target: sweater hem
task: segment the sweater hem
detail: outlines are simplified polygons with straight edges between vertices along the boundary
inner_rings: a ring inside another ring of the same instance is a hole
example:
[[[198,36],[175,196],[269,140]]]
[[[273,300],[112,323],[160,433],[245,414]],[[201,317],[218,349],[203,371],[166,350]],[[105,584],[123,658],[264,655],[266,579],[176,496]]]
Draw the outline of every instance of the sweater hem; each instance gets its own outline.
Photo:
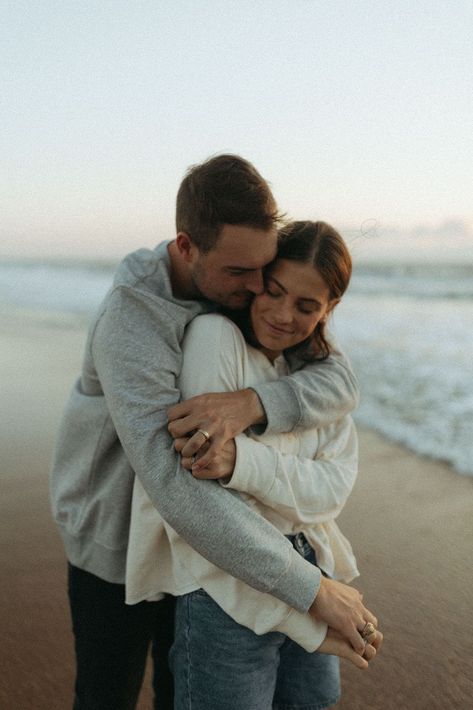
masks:
[[[111,549],[86,536],[74,536],[63,527],[59,525],[59,530],[65,549],[67,559],[72,565],[90,573],[107,582],[115,584],[125,584],[125,577],[127,548]]]

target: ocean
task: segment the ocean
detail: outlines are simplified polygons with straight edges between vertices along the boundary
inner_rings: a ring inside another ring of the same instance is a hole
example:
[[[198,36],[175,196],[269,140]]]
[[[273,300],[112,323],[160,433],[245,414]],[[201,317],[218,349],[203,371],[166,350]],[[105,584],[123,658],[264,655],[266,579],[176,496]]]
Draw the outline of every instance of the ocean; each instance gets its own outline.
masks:
[[[473,264],[409,264],[368,263],[356,266],[349,292],[334,312],[332,330],[350,358],[361,383],[361,401],[355,417],[361,424],[378,431],[388,438],[402,443],[417,453],[447,462],[460,473],[473,476]],[[116,263],[66,261],[30,262],[29,261],[0,261],[0,309],[13,309],[33,317],[69,327],[75,322],[80,325],[91,317],[111,283]]]

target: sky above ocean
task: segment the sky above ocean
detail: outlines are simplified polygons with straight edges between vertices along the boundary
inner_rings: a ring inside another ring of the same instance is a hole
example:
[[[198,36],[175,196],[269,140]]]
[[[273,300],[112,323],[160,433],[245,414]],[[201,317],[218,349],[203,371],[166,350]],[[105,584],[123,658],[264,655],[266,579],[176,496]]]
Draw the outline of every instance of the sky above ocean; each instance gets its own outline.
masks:
[[[132,249],[172,236],[175,193],[187,166],[220,152],[236,152],[250,159],[271,183],[280,206],[293,218],[321,218],[351,232],[352,238],[395,259],[400,245],[426,259],[431,249],[473,258],[473,133],[470,126],[473,113],[473,2],[462,0],[451,3],[332,0],[264,0],[222,4],[212,0],[143,0],[133,3],[126,0],[43,0],[39,3],[5,2],[0,10],[0,52],[2,79],[1,126],[0,255],[119,256]]]

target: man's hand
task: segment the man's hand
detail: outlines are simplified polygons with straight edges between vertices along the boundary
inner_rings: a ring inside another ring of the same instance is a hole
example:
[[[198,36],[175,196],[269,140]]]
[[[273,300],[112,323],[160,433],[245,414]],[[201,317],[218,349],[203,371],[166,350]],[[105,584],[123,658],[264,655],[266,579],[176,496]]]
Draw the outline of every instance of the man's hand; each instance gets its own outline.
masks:
[[[169,421],[168,430],[175,439],[191,435],[181,453],[184,458],[190,458],[206,443],[205,438],[198,430],[203,430],[208,433],[210,437],[208,447],[199,459],[199,464],[196,471],[208,468],[222,452],[225,443],[232,439],[253,424],[264,423],[265,419],[264,411],[258,396],[254,390],[248,388],[236,392],[212,393],[197,396],[173,406],[167,412]]]
[[[319,591],[309,611],[315,619],[324,621],[331,627],[340,633],[351,645],[358,654],[363,655],[365,648],[365,642],[360,634],[367,622],[371,622],[376,628],[378,624],[376,617],[362,604],[362,595],[354,588],[322,576]]]
[[[219,453],[214,457],[212,461],[207,467],[203,468],[199,456],[205,453],[206,448],[210,445],[206,444],[199,450],[198,454],[191,457],[181,457],[181,465],[186,469],[192,472],[193,476],[200,479],[227,479],[231,477],[234,470],[236,459],[236,445],[234,439],[230,439],[222,447]],[[177,452],[182,452],[189,440],[186,438],[180,438],[174,440],[174,446]]]

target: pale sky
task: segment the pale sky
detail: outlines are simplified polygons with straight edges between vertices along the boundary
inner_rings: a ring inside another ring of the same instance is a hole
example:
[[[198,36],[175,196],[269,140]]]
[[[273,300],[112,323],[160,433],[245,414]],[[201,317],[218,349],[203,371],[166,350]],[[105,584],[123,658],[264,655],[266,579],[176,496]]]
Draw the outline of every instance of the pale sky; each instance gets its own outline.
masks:
[[[172,237],[175,194],[186,167],[219,152],[235,152],[251,160],[272,185],[280,206],[295,218],[319,218],[356,231],[373,222],[382,230],[411,230],[420,224],[438,234],[444,221],[459,223],[455,240],[473,245],[473,2],[464,0],[359,0],[240,0],[234,3],[210,0],[99,1],[3,0],[0,11],[1,98],[0,113],[1,184],[0,189],[0,254],[119,256],[126,251]]]

